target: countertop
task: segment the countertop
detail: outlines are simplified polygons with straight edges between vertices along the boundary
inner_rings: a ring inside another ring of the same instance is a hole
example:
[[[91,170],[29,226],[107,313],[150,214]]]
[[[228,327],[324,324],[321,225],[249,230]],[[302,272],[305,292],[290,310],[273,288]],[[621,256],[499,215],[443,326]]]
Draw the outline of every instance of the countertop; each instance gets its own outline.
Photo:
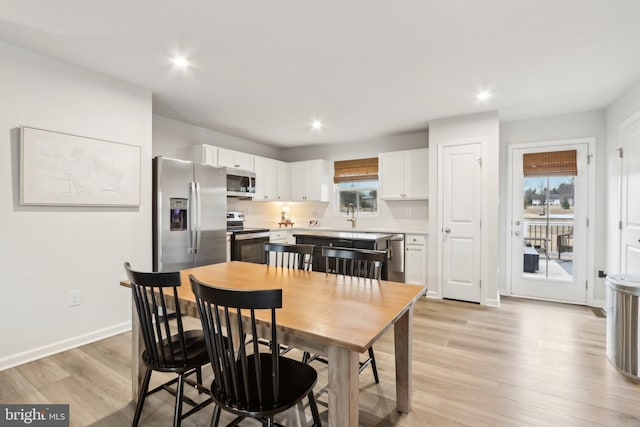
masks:
[[[422,230],[410,230],[406,229],[404,230],[376,229],[340,229],[336,227],[282,227],[280,228],[271,226],[267,226],[272,232],[279,231],[289,231],[295,234],[301,234],[304,232],[313,232],[324,233],[315,235],[327,235],[326,232],[344,233],[367,234],[408,234],[429,235],[428,231]]]
[[[373,241],[390,239],[395,234],[391,233],[381,233],[359,232],[331,231],[329,230],[294,230],[292,235],[297,236],[326,237],[344,239]]]

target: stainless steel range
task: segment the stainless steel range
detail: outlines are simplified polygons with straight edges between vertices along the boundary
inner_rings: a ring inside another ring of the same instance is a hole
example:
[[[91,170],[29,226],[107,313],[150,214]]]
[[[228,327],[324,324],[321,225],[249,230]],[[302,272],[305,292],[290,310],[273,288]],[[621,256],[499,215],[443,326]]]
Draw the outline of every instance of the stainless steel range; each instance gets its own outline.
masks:
[[[264,252],[264,243],[269,242],[269,230],[262,228],[245,228],[244,223],[245,219],[243,211],[227,211],[227,231],[231,232],[231,260],[250,262],[261,264],[266,263]]]

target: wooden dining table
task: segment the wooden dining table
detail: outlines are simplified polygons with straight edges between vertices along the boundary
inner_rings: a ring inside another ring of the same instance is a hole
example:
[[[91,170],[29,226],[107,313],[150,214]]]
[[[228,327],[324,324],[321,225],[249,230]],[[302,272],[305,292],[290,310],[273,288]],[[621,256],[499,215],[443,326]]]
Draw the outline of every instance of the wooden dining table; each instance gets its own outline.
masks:
[[[412,320],[413,306],[417,300],[426,294],[426,287],[382,280],[375,280],[309,271],[290,269],[235,261],[182,270],[179,291],[180,308],[183,314],[198,316],[189,276],[193,275],[201,281],[217,287],[248,290],[263,289],[282,289],[283,305],[277,312],[277,335],[281,343],[328,357],[328,412],[329,426],[358,426],[359,355],[369,349],[390,327],[394,327],[396,406],[398,411],[408,413],[411,409]],[[139,332],[139,323],[134,307],[132,315],[132,351],[136,362],[132,363],[132,399],[137,399],[144,369],[140,356],[143,346]],[[270,318],[266,313],[264,318],[257,317],[261,327],[258,335],[270,337]],[[126,280],[121,285],[130,286]]]

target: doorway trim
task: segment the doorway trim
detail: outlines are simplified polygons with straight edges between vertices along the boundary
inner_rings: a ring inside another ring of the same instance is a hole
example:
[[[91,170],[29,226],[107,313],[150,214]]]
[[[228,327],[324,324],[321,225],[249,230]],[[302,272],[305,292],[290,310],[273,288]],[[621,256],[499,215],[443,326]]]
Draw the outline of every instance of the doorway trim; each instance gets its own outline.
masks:
[[[584,144],[588,145],[589,166],[587,172],[587,216],[588,221],[587,232],[587,241],[586,268],[585,276],[587,281],[586,302],[587,306],[593,306],[595,297],[595,227],[597,223],[595,204],[596,152],[596,139],[592,137],[580,138],[519,143],[507,145],[507,174],[505,178],[507,182],[507,200],[506,204],[507,216],[505,237],[506,249],[505,259],[506,273],[506,284],[505,289],[508,295],[512,295],[512,246],[513,240],[512,236],[513,216],[513,183],[510,178],[513,174],[513,152],[517,149],[553,147],[561,145]],[[567,301],[558,301],[565,303],[572,303]],[[525,298],[537,299],[532,297]],[[552,301],[556,300],[546,299]]]

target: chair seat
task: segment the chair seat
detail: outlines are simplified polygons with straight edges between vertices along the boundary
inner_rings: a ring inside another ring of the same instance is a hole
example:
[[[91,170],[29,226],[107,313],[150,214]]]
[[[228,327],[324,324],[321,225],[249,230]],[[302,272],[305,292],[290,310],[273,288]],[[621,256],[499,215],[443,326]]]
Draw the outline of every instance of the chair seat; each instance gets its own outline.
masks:
[[[260,385],[264,405],[259,405],[257,385],[253,381],[250,385],[248,403],[244,396],[244,387],[240,386],[242,407],[232,403],[235,399],[227,399],[223,388],[221,389],[217,379],[212,382],[211,389],[213,399],[231,410],[237,410],[247,412],[261,413],[265,415],[269,413],[275,414],[290,408],[298,402],[301,396],[304,396],[311,392],[317,380],[317,373],[314,368],[298,361],[284,357],[279,357],[280,381],[280,395],[277,403],[274,402],[272,379],[271,375],[263,375]],[[271,354],[261,353],[260,358],[262,372],[271,372]],[[256,378],[254,361],[255,355],[247,355],[249,378]],[[237,370],[240,370],[240,361]]]
[[[167,355],[165,361],[160,365],[156,365],[151,362],[147,351],[145,350],[142,355],[142,359],[146,365],[155,370],[174,372],[174,371],[188,369],[208,363],[209,359],[207,351],[205,339],[202,330],[190,330],[183,333],[186,352],[184,358],[180,348],[179,335],[176,334],[171,337],[171,346],[167,338],[157,345],[164,346],[164,353],[159,351],[159,353]],[[173,353],[173,360],[169,357]]]

